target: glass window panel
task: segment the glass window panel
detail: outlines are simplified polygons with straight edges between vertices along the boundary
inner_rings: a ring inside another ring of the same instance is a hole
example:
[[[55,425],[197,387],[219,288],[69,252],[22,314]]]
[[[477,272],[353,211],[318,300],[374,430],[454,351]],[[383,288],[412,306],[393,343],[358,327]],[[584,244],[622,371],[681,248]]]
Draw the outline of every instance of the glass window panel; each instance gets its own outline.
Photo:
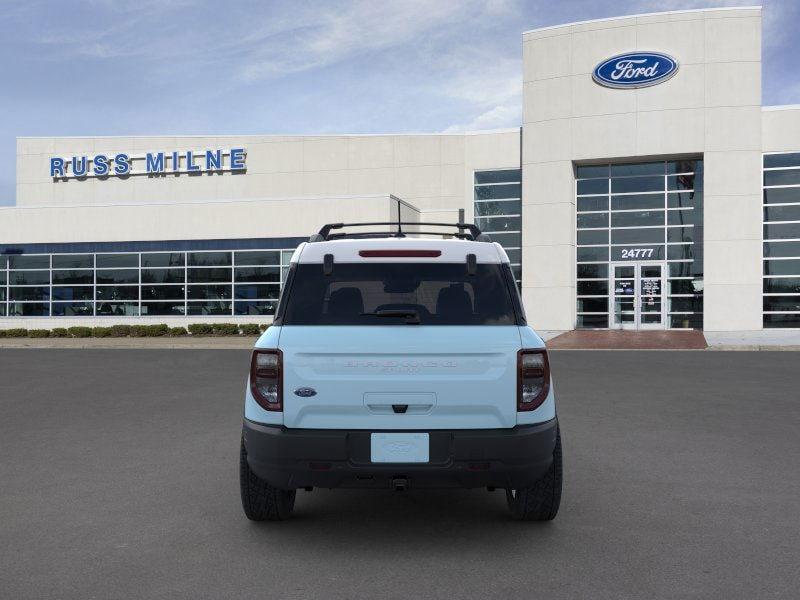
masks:
[[[120,284],[131,283],[135,284],[139,283],[139,273],[138,269],[116,269],[112,270],[96,270],[96,284]]]
[[[763,226],[763,231],[764,239],[800,239],[800,223],[789,223],[785,224],[769,224]]]
[[[589,245],[608,244],[608,230],[577,230],[577,245]]]
[[[800,278],[800,259],[793,260],[765,260],[764,263],[763,271],[765,275],[796,275]]]
[[[92,284],[94,281],[94,270],[75,270],[73,271],[52,271],[52,284]]]
[[[789,242],[764,242],[764,257],[800,257],[800,242],[793,241]]]
[[[697,221],[697,216],[702,214],[702,212],[697,210],[691,209],[693,210],[673,210],[667,211],[667,223],[670,225],[692,225],[699,224]]]
[[[577,198],[577,211],[581,212],[584,211],[607,211],[609,203],[607,195],[602,197],[591,197]]]
[[[800,312],[800,296],[765,296],[763,299],[763,311],[769,311]]]
[[[515,247],[521,247],[521,233],[493,233],[489,235],[493,242],[499,242],[502,246]]]
[[[800,166],[800,153],[783,153],[781,154],[772,154],[764,155],[763,164],[765,168]]]
[[[7,290],[5,287],[0,287],[0,302],[3,302],[7,300],[6,294]]]
[[[183,268],[173,268],[171,269],[142,269],[141,273],[142,283],[185,283],[185,272]]]
[[[671,243],[688,242],[692,242],[694,239],[694,228],[690,227],[671,227],[667,229],[667,241]]]
[[[283,265],[287,265],[289,264],[294,252],[293,250],[287,250],[289,251],[283,250],[285,251],[281,251],[281,257],[282,263]]]
[[[139,266],[139,258],[138,254],[127,254],[118,253],[114,254],[98,254],[96,257],[96,268],[134,268]]]
[[[93,316],[93,304],[90,302],[52,302],[52,312],[53,316],[65,316],[69,317],[84,316]]]
[[[50,284],[50,271],[11,271],[9,274],[9,285],[35,285]]]
[[[187,256],[188,266],[226,266],[231,265],[231,252],[190,252]]]
[[[667,260],[675,260],[690,259],[694,257],[693,252],[693,247],[690,243],[686,245],[671,245],[667,246]]]
[[[607,212],[599,213],[581,214],[577,215],[577,228],[593,228],[608,227],[609,218]]]
[[[665,186],[664,177],[656,176],[644,176],[646,177],[611,178],[611,193],[631,193],[640,192],[663,191]]]
[[[139,316],[139,307],[137,302],[115,302],[103,301],[96,303],[96,314],[99,316]]]
[[[605,164],[603,165],[584,165],[576,167],[576,179],[591,178],[608,178],[609,174],[609,166]]]
[[[611,196],[611,206],[612,210],[635,210],[658,209],[664,208],[665,204],[664,194],[637,194],[639,195],[621,196]]]
[[[502,184],[504,185],[480,186],[474,188],[474,199],[478,201],[481,200],[488,200],[510,198],[521,198],[521,184]]]
[[[763,190],[764,202],[766,204],[797,203],[800,203],[800,187],[796,187],[794,188],[789,188],[767,189]]]
[[[702,312],[703,308],[703,296],[695,296],[693,297],[670,297],[668,305],[669,307],[669,312]]]
[[[698,208],[702,206],[702,202],[703,196],[702,192],[696,191],[692,192],[672,192],[667,194],[667,204],[668,208]]]
[[[492,201],[476,202],[474,205],[476,217],[496,215],[515,214],[521,214],[521,200],[500,200],[498,201]]]
[[[493,232],[516,231],[521,231],[521,217],[493,217],[489,218],[476,218],[475,221],[476,225],[484,232],[492,233]]]
[[[174,253],[146,253],[141,255],[141,266],[154,268],[161,267],[182,267],[185,263],[185,254],[181,252]]]
[[[608,179],[591,179],[587,180],[577,180],[577,195],[602,194],[608,194],[609,189],[608,187]]]
[[[5,255],[0,255],[0,270],[5,270],[7,267],[8,261],[8,257]]]
[[[52,256],[52,268],[55,269],[59,268],[64,269],[82,269],[86,268],[90,269],[94,267],[94,258],[92,254],[69,255],[60,255],[56,254]]]
[[[93,286],[57,286],[52,288],[52,296],[53,300],[70,301],[76,300],[81,301],[91,301],[93,298]]]
[[[181,285],[166,285],[162,286],[146,285],[141,286],[141,297],[142,301],[169,300],[182,300],[185,295],[185,286]]]
[[[6,310],[7,308],[5,304],[0,304],[0,316],[6,316]],[[5,293],[4,289],[3,291],[3,295]]]
[[[231,268],[188,268],[188,283],[204,283],[227,282],[231,281]]]
[[[692,276],[695,274],[693,268],[693,262],[676,262],[674,263],[669,263],[668,268],[669,272],[669,276],[674,277],[688,276]]]
[[[662,160],[657,162],[618,164],[611,164],[611,177],[641,175],[664,175],[665,171],[665,164]]]
[[[671,279],[668,284],[668,293],[680,295],[687,294],[697,294],[701,292],[703,287],[703,281],[699,279]]]
[[[185,314],[184,302],[143,302],[141,306],[141,316],[181,316]]]
[[[280,282],[280,269],[276,267],[238,267],[234,269],[234,277],[236,282]]]
[[[702,314],[685,314],[683,315],[670,315],[669,320],[669,324],[670,328],[679,329],[686,329],[690,328],[695,329],[702,329],[703,325],[703,318]]]
[[[608,278],[608,265],[602,264],[582,264],[577,266],[577,278]]]
[[[133,300],[139,300],[139,290],[138,286],[98,286],[96,289],[96,299],[109,301],[114,300],[118,301]]]
[[[519,264],[521,261],[521,249],[505,249],[506,253],[508,256],[511,263]]]
[[[582,296],[585,295],[607,295],[609,289],[608,280],[595,280],[591,281],[577,281],[577,294]]]
[[[50,297],[50,287],[9,287],[9,299],[13,301],[47,301]]]
[[[187,298],[190,300],[224,300],[232,298],[231,285],[227,284],[225,285],[189,285],[187,291]]]
[[[278,302],[263,301],[237,301],[235,304],[235,315],[274,315],[277,303]]]
[[[668,174],[686,173],[697,172],[702,172],[703,168],[703,160],[678,160],[676,161],[669,161],[666,165]]]
[[[664,225],[665,214],[665,210],[653,210],[651,211],[621,212],[612,213],[611,218],[612,227],[630,227]]]
[[[577,315],[577,328],[608,328],[608,315]]]
[[[50,269],[50,255],[11,255],[8,260],[10,269]]]
[[[653,228],[651,229],[611,229],[611,244],[655,243],[664,241],[664,228]]]
[[[641,266],[641,277],[646,278],[660,278],[662,273],[661,271],[661,267],[656,265],[652,265],[648,266]]]
[[[8,305],[8,316],[49,316],[49,303],[23,302],[10,302]]]
[[[4,286],[6,283],[7,279],[7,275],[5,271],[0,271],[0,286]]]
[[[520,266],[512,265],[511,268],[512,274],[516,282],[521,280],[521,268]]]
[[[506,170],[482,171],[475,172],[475,184],[484,184],[508,182],[517,182],[521,181],[521,170],[517,169],[510,169]]]
[[[766,206],[764,209],[764,221],[800,221],[800,204],[793,206]]]
[[[578,263],[579,262],[589,262],[608,261],[609,257],[609,251],[607,247],[580,247],[576,249]]]
[[[608,313],[608,297],[604,298],[577,298],[577,312],[581,312]]]
[[[695,180],[695,175],[691,174],[683,174],[679,175],[671,175],[667,177],[667,190],[692,190],[696,187],[700,188],[700,179]]]
[[[786,277],[788,278],[765,278],[763,281],[763,291],[766,293],[778,293],[793,294],[800,293],[800,278]]]
[[[214,302],[189,302],[187,305],[187,314],[200,316],[207,315],[211,316],[216,315],[230,315],[232,312],[232,305],[230,301],[218,301]]]
[[[264,285],[235,285],[235,299],[277,299],[281,288],[277,285],[262,284]]]
[[[800,169],[793,169],[789,170],[764,171],[764,186],[789,185],[795,185],[800,184]]]
[[[763,318],[764,328],[800,328],[800,314],[764,314]]]
[[[239,252],[235,252],[234,261],[236,265],[244,266],[245,265],[280,265],[280,251],[241,251]]]

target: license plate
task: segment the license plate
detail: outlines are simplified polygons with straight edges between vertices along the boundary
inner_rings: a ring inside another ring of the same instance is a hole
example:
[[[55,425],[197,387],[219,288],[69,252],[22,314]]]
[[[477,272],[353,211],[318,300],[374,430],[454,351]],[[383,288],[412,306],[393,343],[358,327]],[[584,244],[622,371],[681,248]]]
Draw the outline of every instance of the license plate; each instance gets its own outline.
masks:
[[[429,433],[371,433],[371,461],[375,463],[429,463]]]

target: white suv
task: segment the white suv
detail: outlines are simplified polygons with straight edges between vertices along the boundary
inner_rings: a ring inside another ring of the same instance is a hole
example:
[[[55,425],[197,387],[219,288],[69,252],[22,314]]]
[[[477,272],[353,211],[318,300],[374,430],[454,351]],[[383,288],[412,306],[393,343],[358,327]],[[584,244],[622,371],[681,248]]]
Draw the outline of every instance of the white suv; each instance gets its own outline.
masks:
[[[505,250],[472,225],[456,224],[450,238],[442,234],[444,224],[329,224],[295,251],[272,326],[261,337],[254,348],[246,393],[240,460],[241,497],[246,516],[252,520],[286,519],[293,509],[297,489],[348,487],[363,488],[487,487],[505,489],[513,518],[548,521],[557,515],[562,483],[561,443],[547,353],[541,339],[528,325]],[[391,231],[364,233],[339,232],[357,225],[394,225]],[[415,225],[414,233],[398,233],[403,225]]]

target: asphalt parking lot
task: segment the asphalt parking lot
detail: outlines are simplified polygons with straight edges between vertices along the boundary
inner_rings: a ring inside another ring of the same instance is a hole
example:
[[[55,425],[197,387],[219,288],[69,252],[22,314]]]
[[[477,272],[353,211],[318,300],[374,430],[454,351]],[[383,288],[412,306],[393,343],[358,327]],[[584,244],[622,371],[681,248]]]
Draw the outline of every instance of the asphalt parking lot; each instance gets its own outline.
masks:
[[[560,515],[550,524],[511,522],[500,491],[300,491],[293,521],[257,524],[246,521],[240,509],[237,468],[242,389],[249,353],[236,350],[0,350],[0,364],[0,598],[448,598],[796,598],[800,572],[800,354],[792,352],[552,352],[564,444],[565,486]]]

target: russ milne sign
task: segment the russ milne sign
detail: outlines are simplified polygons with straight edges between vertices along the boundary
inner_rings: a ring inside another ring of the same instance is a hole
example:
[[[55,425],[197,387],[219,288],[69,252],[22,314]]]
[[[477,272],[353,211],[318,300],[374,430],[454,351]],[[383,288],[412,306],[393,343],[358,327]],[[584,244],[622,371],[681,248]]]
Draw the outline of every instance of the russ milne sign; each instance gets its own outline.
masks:
[[[665,54],[652,52],[632,52],[611,57],[598,65],[594,70],[592,76],[595,82],[606,87],[622,89],[627,88],[640,88],[655,85],[663,82],[675,75],[678,69],[678,62],[673,58]]]
[[[133,175],[153,175],[234,172],[244,172],[246,168],[246,148],[232,148],[228,150],[219,149],[196,151],[149,152],[141,155],[130,155],[126,153],[117,153],[112,155],[100,154],[90,156],[50,157],[50,177],[57,179],[74,179],[116,177],[123,177]]]

